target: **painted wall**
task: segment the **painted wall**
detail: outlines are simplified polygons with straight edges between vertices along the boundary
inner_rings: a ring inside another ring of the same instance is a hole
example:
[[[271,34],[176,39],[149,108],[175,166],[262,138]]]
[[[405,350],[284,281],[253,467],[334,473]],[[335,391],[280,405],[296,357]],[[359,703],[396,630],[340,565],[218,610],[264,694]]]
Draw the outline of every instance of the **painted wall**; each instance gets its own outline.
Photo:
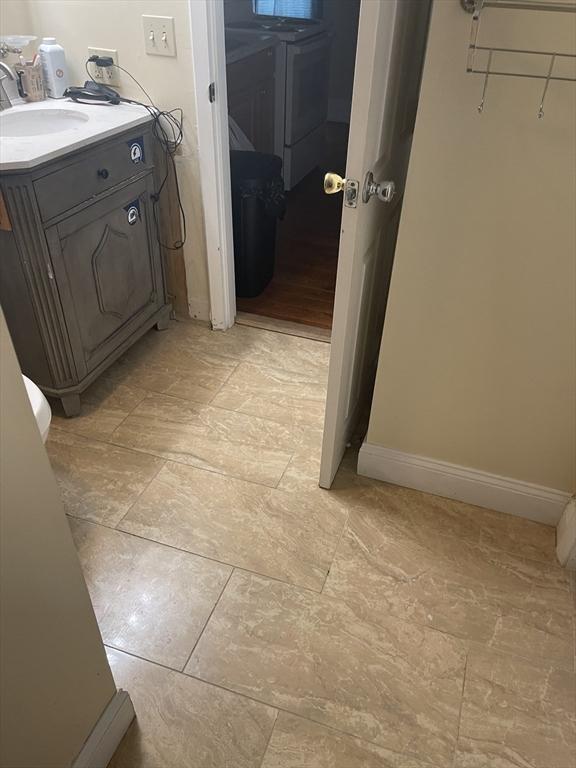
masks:
[[[191,316],[208,319],[209,309],[206,251],[199,179],[192,60],[189,29],[188,0],[2,0],[0,22],[3,33],[30,32],[40,36],[55,36],[65,48],[72,82],[80,84],[87,78],[84,67],[89,47],[118,49],[118,63],[133,74],[142,84],[160,108],[183,107],[185,138],[177,159],[177,164],[188,228],[188,238],[184,251]],[[174,16],[175,21],[177,56],[173,58],[147,55],[144,50],[141,14]],[[121,73],[120,93],[131,98],[145,99],[142,93],[126,74]]]
[[[421,95],[367,441],[379,445],[565,491],[576,491],[576,342],[576,88],[570,83],[552,83],[546,100],[544,120],[536,119],[543,82],[527,79],[493,78],[489,81],[484,113],[476,112],[482,89],[482,76],[464,72],[471,19],[455,2],[435,1]],[[576,37],[576,17],[571,14],[487,10],[482,25],[482,40],[519,47],[571,51]],[[546,69],[548,62],[523,60],[516,66]],[[509,66],[509,59],[494,64]]]
[[[0,548],[0,622],[2,634],[0,651],[0,767],[8,768],[64,768],[71,765],[116,690],[54,477],[27,396],[3,315],[0,311]]]

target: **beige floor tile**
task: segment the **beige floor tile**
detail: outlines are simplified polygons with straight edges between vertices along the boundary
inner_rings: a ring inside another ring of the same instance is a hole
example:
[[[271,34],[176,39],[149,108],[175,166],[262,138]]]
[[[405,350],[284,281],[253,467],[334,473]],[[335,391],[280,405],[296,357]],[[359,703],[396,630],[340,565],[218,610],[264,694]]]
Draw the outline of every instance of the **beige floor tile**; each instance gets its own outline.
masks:
[[[236,325],[224,333],[211,331],[206,327],[199,324],[182,322],[175,325],[173,337],[175,345],[186,347],[193,345],[197,349],[219,356],[228,357],[238,361],[245,361],[254,365],[297,372],[307,376],[327,376],[330,351],[330,345],[322,342],[245,326]]]
[[[436,762],[443,766],[449,765],[455,746],[465,663],[464,644],[445,635],[382,616],[374,623],[363,620],[343,603],[280,583],[236,571],[232,576],[185,670],[193,675],[375,743],[395,752],[404,752]]]
[[[432,764],[413,757],[394,752],[365,741],[354,738],[313,722],[281,711],[276,721],[273,733],[261,768],[435,768]]]
[[[66,512],[77,517],[112,526],[119,522],[139,495],[147,486],[163,465],[164,461],[156,457],[112,446],[103,442],[87,439],[53,427],[46,446],[54,472],[58,480]]]
[[[108,768],[259,768],[277,713],[271,708],[155,665],[110,649],[108,655],[116,685],[130,692],[137,716],[120,745]]]
[[[150,453],[175,461],[274,487],[278,483],[290,459],[297,439],[289,427],[264,419],[162,395],[149,395],[113,434],[111,441],[116,444]]]
[[[457,754],[455,764],[456,768],[570,768],[576,764],[576,677],[552,666],[542,666],[485,650],[474,649],[468,660]]]
[[[300,423],[317,425],[321,429],[323,424],[326,396],[326,383],[325,376],[316,378],[293,372],[241,363],[220,390],[212,402],[213,405],[267,418],[287,424]]]
[[[101,440],[106,440],[132,410],[147,396],[145,390],[131,383],[125,384],[114,380],[105,375],[97,379],[81,396],[81,414],[73,418],[67,418],[62,415],[61,406],[56,402],[53,409],[53,416],[52,425],[75,434]]]
[[[428,530],[453,536],[501,551],[507,551],[529,558],[549,563],[555,561],[555,528],[521,518],[411,489],[401,487],[358,476],[359,498],[364,508],[383,511],[390,522],[403,532],[425,537]]]
[[[183,668],[231,572],[228,567],[111,529],[77,520],[70,520],[73,535],[104,642],[131,653],[176,669]]]
[[[390,614],[464,638],[529,657],[549,658],[570,669],[572,664],[572,619],[568,584],[565,572],[560,568],[477,545],[462,539],[435,533],[429,525],[419,532],[414,528],[407,533],[383,510],[355,510],[351,512],[325,587],[325,594],[346,601],[364,616],[372,617]]]
[[[259,485],[173,463],[168,463],[119,526],[123,530],[281,580],[319,591],[323,584],[347,516],[346,509],[335,494],[318,490],[304,494],[289,494]]]
[[[237,361],[211,354],[205,351],[197,350],[194,345],[176,344],[171,330],[164,334],[152,332],[132,348],[109,369],[108,376],[118,381],[142,388],[147,391],[170,395],[203,403],[209,403],[238,365]]]

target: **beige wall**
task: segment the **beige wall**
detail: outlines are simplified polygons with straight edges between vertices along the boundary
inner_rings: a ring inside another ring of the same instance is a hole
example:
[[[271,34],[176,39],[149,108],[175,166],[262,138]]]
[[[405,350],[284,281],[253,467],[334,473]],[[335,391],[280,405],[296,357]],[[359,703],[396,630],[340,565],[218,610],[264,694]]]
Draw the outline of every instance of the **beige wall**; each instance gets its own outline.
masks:
[[[3,316],[0,310],[0,629],[0,765],[5,768],[65,768],[72,763],[115,691],[115,687],[53,474],[36,425]]]
[[[0,26],[4,33],[31,32],[39,36],[55,36],[65,49],[72,83],[81,84],[86,78],[84,64],[88,55],[87,46],[118,49],[118,63],[138,78],[160,108],[183,107],[185,137],[177,163],[188,227],[188,239],[184,250],[190,310],[194,317],[208,320],[209,306],[206,255],[199,176],[192,62],[189,27],[188,0],[1,0]],[[175,21],[177,58],[153,56],[145,54],[141,14],[174,16]],[[143,95],[127,75],[121,73],[120,91],[124,95],[145,100]]]
[[[422,90],[368,435],[368,442],[566,491],[575,491],[576,375],[576,234],[576,89],[573,84],[551,83],[543,120],[536,118],[543,83],[538,81],[494,77],[489,83],[484,114],[477,114],[483,77],[464,73],[470,20],[455,1],[435,1]],[[576,17],[565,14],[487,10],[482,38],[521,46],[570,51],[576,38]],[[499,28],[490,27],[490,15]]]

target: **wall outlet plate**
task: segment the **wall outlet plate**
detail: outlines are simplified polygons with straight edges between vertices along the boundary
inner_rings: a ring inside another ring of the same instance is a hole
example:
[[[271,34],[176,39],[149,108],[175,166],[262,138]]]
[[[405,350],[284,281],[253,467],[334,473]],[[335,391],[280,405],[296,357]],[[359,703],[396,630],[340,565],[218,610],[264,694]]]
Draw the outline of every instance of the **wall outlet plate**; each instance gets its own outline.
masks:
[[[174,17],[160,16],[142,15],[145,47],[146,54],[175,57],[176,55],[176,49],[174,23]]]
[[[93,63],[89,63],[88,66],[90,73],[96,82],[109,86],[120,86],[120,81],[119,77],[120,71],[115,67],[98,67]],[[113,59],[114,64],[118,64],[118,51],[114,49],[88,47],[88,56],[96,55],[104,57],[109,57]]]

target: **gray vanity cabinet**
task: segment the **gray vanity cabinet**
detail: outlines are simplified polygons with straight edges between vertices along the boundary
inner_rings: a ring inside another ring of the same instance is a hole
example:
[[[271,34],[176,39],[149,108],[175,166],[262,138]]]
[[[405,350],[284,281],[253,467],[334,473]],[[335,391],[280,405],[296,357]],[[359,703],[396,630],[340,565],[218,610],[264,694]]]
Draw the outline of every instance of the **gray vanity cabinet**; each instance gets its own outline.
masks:
[[[166,327],[171,307],[166,303],[163,270],[155,225],[152,197],[155,189],[149,126],[145,125],[127,135],[119,135],[84,152],[31,172],[0,176],[0,184],[10,220],[10,231],[0,232],[3,265],[0,271],[0,298],[23,371],[48,394],[61,398],[67,416],[80,411],[80,393],[150,326]],[[143,148],[137,163],[131,159],[130,148],[136,142]]]

